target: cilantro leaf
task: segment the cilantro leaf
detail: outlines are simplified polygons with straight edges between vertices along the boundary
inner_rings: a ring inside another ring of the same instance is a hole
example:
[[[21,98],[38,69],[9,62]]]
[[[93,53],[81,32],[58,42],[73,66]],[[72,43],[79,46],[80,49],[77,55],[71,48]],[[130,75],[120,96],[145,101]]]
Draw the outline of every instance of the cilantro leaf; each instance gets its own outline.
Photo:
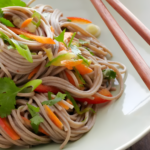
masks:
[[[86,41],[79,39],[79,43],[83,45],[86,44],[91,44],[87,41]]]
[[[26,5],[26,3],[20,0],[8,0],[6,3],[6,0],[1,0],[0,3],[0,8],[11,6],[20,6],[25,7]]]
[[[38,133],[38,131],[40,123],[44,122],[44,119],[40,116],[36,115],[38,116],[36,116],[29,120],[31,121],[31,125],[35,133]]]
[[[32,117],[30,120],[31,121],[31,125],[35,133],[38,133],[38,130],[40,123],[44,122],[44,119],[39,115],[39,111],[40,111],[39,107],[35,107],[35,106],[28,104],[27,103],[28,109]]]
[[[107,69],[102,71],[103,73],[104,78],[108,78],[110,80],[111,79],[115,79],[116,77],[116,72],[114,72],[114,71],[110,69]]]
[[[59,92],[58,92],[55,98],[56,99],[51,100],[51,99],[47,101],[42,102],[43,105],[47,105],[52,106],[62,100],[65,99],[66,95],[67,94],[63,94]]]
[[[18,36],[20,37],[27,40],[33,40],[29,38],[22,34]]]
[[[64,41],[64,37],[66,29],[64,29],[60,34],[59,36],[53,38],[59,42],[61,42],[67,47],[66,43]]]
[[[83,63],[88,66],[90,65],[90,61],[84,57],[80,54],[78,54],[78,57],[83,60]]]
[[[52,92],[48,92],[48,99],[51,100],[52,96],[50,95],[54,94]]]
[[[94,54],[89,48],[85,48],[90,52],[90,54],[94,56]]]
[[[81,52],[76,45],[71,45],[71,49],[74,54],[77,54],[75,55],[81,54]]]
[[[80,111],[80,109],[73,97],[71,96],[69,92],[66,92],[68,98],[68,100],[69,98],[72,103],[77,113],[81,115],[89,111],[92,111],[94,113],[96,112],[91,108],[90,107],[83,109],[85,110]]]
[[[1,17],[0,20],[1,23],[9,27],[15,27],[10,21],[6,19]]]
[[[84,85],[85,84],[87,83],[85,81],[77,69],[74,67],[75,72],[76,74]],[[80,87],[82,85],[81,83]]]
[[[4,17],[4,15],[2,9],[0,9],[0,18],[3,17]]]
[[[68,47],[70,47],[73,40],[76,34],[76,33],[75,31],[71,38],[70,43],[69,41]]]
[[[35,27],[39,27],[41,23],[41,15],[37,12],[35,10],[32,16],[32,18],[37,18],[38,20],[38,22],[32,21],[33,24],[37,26]]]
[[[23,90],[27,87],[33,86],[32,91],[38,86],[41,84],[42,80],[35,80],[31,81],[21,88],[19,88],[15,85],[14,81],[9,78],[3,77],[5,78],[0,78],[0,117],[2,118],[6,117],[12,113],[10,112],[14,109],[15,109],[16,102],[16,98],[17,94],[18,93]]]

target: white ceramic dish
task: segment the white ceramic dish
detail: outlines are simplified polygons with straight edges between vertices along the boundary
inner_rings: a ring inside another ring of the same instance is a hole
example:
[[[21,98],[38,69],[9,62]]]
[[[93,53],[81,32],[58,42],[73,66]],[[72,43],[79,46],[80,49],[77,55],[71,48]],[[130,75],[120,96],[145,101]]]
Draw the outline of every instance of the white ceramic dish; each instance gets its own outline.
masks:
[[[126,80],[124,84],[125,89],[124,93],[120,99],[116,101],[102,106],[97,115],[97,119],[95,124],[92,130],[79,140],[75,142],[67,144],[64,150],[116,150],[116,149],[120,150],[125,149],[136,142],[146,134],[150,129],[150,93],[126,56],[115,40],[110,32],[94,8],[89,0],[38,0],[33,4],[38,4],[42,3],[51,5],[53,8],[57,8],[64,12],[64,16],[75,16],[82,17],[86,18],[90,20],[95,24],[101,27],[102,31],[100,41],[108,47],[112,51],[114,55],[113,60],[116,60],[126,65],[128,70]],[[111,7],[105,2],[106,5],[114,17],[130,39],[139,52],[148,64],[150,66],[150,47]],[[150,28],[150,21],[149,17],[150,11],[149,7],[150,5],[150,0],[121,0],[125,6],[127,6],[146,26]],[[49,150],[47,149],[55,150],[59,150],[59,144],[52,143],[48,145],[42,145],[30,149],[34,150]]]

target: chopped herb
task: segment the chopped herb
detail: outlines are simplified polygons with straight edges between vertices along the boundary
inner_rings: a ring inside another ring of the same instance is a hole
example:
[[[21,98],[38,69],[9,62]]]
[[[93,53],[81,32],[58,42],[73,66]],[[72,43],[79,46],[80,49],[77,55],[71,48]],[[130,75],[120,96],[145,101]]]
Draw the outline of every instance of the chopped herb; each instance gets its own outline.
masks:
[[[18,43],[16,40],[12,39],[11,40],[13,43],[19,54],[23,56],[25,59],[32,63],[33,61],[31,53],[27,45],[21,44],[23,43]]]
[[[85,81],[77,69],[74,67],[74,69],[77,75],[83,84],[87,84],[86,83]]]
[[[83,63],[88,66],[90,65],[90,61],[84,57],[80,54],[78,54],[78,57],[83,60]]]
[[[51,100],[52,98],[51,94],[52,96],[53,93],[52,92],[48,92],[48,99]]]
[[[66,29],[64,29],[60,34],[59,36],[53,38],[59,42],[61,42],[67,47],[66,43],[64,41],[64,37]]]
[[[83,109],[85,110],[80,111],[80,109],[77,104],[73,97],[71,96],[69,92],[66,92],[68,98],[68,100],[69,98],[72,103],[77,113],[81,115],[89,111],[92,111],[94,114],[95,112],[92,108],[88,108],[90,107]]]
[[[85,48],[90,52],[90,54],[94,56],[94,54],[89,48]]]
[[[81,54],[81,52],[76,45],[71,45],[71,49],[74,54],[77,54],[75,55]]]
[[[79,43],[83,45],[86,44],[91,44],[87,41],[86,41],[79,39]]]
[[[10,39],[7,35],[0,31],[0,38],[1,38],[5,41],[9,43],[12,47],[11,48],[13,47],[13,49],[16,49],[20,55],[21,55],[27,60],[32,63],[33,61],[31,53],[27,45],[22,44],[17,42],[16,40],[12,39]]]
[[[31,125],[35,133],[38,133],[38,131],[40,123],[44,122],[44,120],[39,114],[39,109],[40,111],[39,107],[36,107],[29,104],[27,104],[28,108],[29,111],[32,117],[30,120],[31,121]]]
[[[29,38],[22,34],[18,36],[20,37],[27,40],[33,40]]]
[[[3,118],[8,116],[9,115],[10,115],[12,110],[15,109],[16,102],[16,98],[17,94],[18,93],[28,87],[31,87],[32,85],[32,91],[34,91],[34,89],[42,83],[42,80],[34,80],[29,82],[21,88],[19,88],[15,85],[14,81],[9,78],[3,77],[5,78],[0,78],[0,117]]]
[[[41,15],[37,12],[35,10],[32,16],[33,18],[37,18],[38,20],[38,22],[32,21],[33,24],[37,26],[35,27],[39,27],[41,23]]]
[[[82,122],[84,122],[88,119],[87,118],[86,116]]]
[[[75,34],[73,34],[71,39],[68,45],[68,49],[70,47],[73,40],[76,34],[76,32],[73,33]]]
[[[38,54],[34,52],[30,53],[33,55],[37,55]]]
[[[55,98],[55,99],[52,100],[50,99],[47,101],[42,102],[43,105],[47,105],[52,106],[60,101],[65,99],[66,95],[67,94],[63,94],[59,92],[58,92]],[[48,97],[50,98],[50,94]]]
[[[0,22],[5,25],[9,27],[15,27],[10,21],[4,18],[0,18]]]
[[[0,9],[0,18],[3,18],[4,16],[2,9]]]
[[[114,71],[110,69],[107,69],[102,71],[103,73],[104,78],[108,78],[110,80],[111,79],[115,79],[116,77],[116,72],[114,72]]]
[[[0,8],[2,8],[10,6],[18,6],[25,7],[26,5],[26,3],[21,0],[11,0],[5,1],[7,0],[1,0],[0,3]]]

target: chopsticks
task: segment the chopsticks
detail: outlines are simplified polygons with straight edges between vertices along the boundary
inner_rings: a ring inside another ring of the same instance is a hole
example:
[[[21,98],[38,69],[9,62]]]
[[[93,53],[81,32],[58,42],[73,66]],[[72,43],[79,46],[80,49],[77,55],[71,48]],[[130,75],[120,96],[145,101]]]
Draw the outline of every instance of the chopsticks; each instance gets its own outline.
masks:
[[[91,1],[100,15],[103,20],[115,38],[119,44],[121,48],[122,48],[126,55],[129,59],[140,76],[141,77],[148,88],[150,91],[150,68],[148,66],[137,51],[130,41],[126,35],[117,23],[105,6],[102,1],[103,0],[91,0]]]
[[[118,0],[105,0],[122,16],[132,27],[133,27],[146,42],[150,45],[150,30],[131,12]]]

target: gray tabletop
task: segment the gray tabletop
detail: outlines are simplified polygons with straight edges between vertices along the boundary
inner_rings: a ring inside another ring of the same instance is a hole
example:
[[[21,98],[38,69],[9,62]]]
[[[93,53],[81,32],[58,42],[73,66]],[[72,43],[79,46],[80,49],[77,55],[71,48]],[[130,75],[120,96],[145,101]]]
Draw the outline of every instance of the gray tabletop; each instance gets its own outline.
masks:
[[[148,134],[138,142],[126,150],[150,150],[150,133]]]

